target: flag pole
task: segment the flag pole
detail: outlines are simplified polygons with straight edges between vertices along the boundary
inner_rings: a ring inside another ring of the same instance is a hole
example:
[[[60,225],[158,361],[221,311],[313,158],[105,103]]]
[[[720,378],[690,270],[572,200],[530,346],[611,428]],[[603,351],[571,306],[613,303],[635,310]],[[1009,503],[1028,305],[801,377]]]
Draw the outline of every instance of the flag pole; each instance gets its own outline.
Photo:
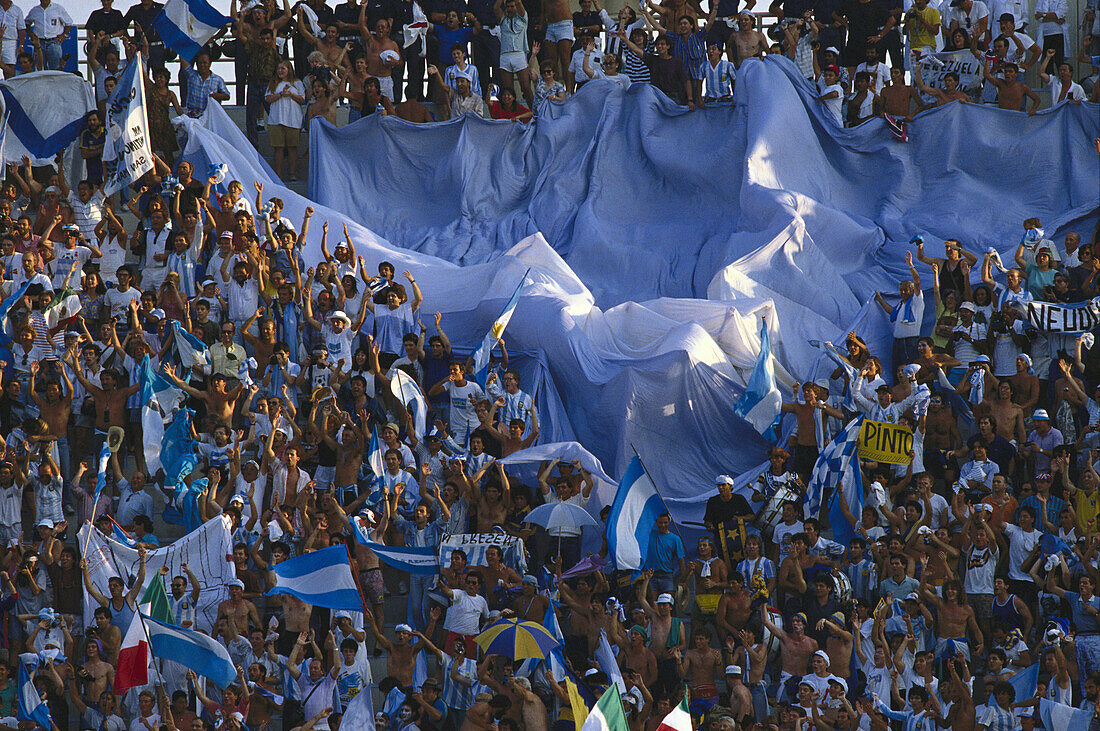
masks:
[[[667,502],[661,493],[656,481],[646,467],[639,453],[631,442],[631,448],[635,455],[638,459],[643,471],[650,480],[655,492],[661,500],[664,507],[670,518],[670,526],[683,543],[683,537],[676,526],[676,521],[672,519],[672,515]]]

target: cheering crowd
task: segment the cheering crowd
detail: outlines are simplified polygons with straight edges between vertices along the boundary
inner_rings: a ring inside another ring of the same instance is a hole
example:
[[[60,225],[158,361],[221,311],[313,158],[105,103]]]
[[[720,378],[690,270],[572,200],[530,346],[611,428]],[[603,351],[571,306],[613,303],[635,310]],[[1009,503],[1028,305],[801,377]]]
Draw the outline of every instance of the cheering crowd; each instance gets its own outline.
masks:
[[[309,266],[301,254],[314,210],[291,222],[259,183],[249,185],[158,161],[120,203],[138,223],[129,232],[117,207],[86,180],[73,191],[56,174],[44,186],[22,165],[0,192],[6,348],[0,409],[4,638],[7,655],[0,676],[0,725],[32,727],[18,694],[26,653],[38,659],[30,677],[58,729],[336,728],[357,693],[374,694],[377,727],[475,731],[578,726],[568,689],[574,683],[590,702],[619,682],[630,729],[652,731],[682,701],[697,724],[731,729],[1032,728],[1041,724],[1040,698],[1093,712],[1100,688],[1099,533],[1100,353],[1090,332],[1056,332],[1028,306],[1070,307],[1099,295],[1094,242],[1046,239],[1040,221],[1028,218],[1011,270],[994,253],[914,239],[898,294],[875,294],[894,331],[891,352],[872,353],[855,333],[833,355],[834,373],[795,388],[798,398],[781,406],[797,429],[771,452],[761,476],[718,476],[696,541],[666,513],[654,519],[640,570],[620,569],[606,540],[584,547],[580,527],[540,528],[525,517],[544,502],[587,506],[596,480],[579,462],[552,460],[529,472],[497,461],[539,442],[539,409],[501,338],[485,371],[453,353],[442,314],[425,312],[416,273],[364,260],[350,235],[321,222],[323,260]],[[188,566],[164,576],[172,623],[206,632],[226,646],[239,672],[224,688],[199,675],[164,671],[142,686],[117,693],[120,649],[144,592],[147,554],[220,514],[231,535],[234,578],[213,616],[195,612],[207,590]],[[910,428],[914,439],[905,465],[863,462],[859,497],[816,476],[832,441],[856,415]],[[332,611],[271,590],[278,564],[332,545],[346,545],[363,598],[362,611]],[[560,631],[561,660],[525,660],[483,649],[476,635],[499,618],[517,618]],[[96,588],[76,529],[90,521],[103,534],[138,547],[141,562]],[[439,573],[407,573],[366,541],[438,554]],[[513,547],[444,548],[448,535],[508,536]],[[167,432],[182,425],[186,455],[147,429],[152,399]],[[426,413],[419,416],[406,384],[422,395]],[[817,508],[834,493],[840,514]]]

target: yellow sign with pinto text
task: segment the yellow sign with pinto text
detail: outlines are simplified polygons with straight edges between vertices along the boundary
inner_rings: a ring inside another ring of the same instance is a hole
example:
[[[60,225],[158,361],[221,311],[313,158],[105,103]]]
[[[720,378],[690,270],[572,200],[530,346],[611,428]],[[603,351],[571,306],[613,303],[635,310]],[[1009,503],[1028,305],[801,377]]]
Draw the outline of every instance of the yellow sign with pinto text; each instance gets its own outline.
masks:
[[[858,443],[858,456],[862,459],[901,465],[908,465],[912,462],[909,453],[912,449],[913,441],[912,431],[907,427],[884,422],[865,420],[860,431]]]

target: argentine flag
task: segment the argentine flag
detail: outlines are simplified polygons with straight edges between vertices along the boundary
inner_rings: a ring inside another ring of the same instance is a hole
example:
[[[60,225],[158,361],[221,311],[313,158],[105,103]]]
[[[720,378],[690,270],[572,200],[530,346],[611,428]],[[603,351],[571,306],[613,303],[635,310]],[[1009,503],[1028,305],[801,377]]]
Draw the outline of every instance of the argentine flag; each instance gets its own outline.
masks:
[[[1088,728],[1092,718],[1092,712],[1063,704],[1044,698],[1040,699],[1039,714],[1043,727],[1049,731],[1067,731],[1072,728],[1081,730]]]
[[[487,376],[491,353],[506,328],[519,301],[522,290],[527,281],[528,269],[524,274],[507,304],[484,337],[481,343],[472,355],[473,371],[476,380],[484,389]]]
[[[34,721],[40,728],[50,729],[52,725],[49,709],[46,703],[41,698],[33,682],[30,673],[38,667],[39,659],[34,653],[24,653],[19,656],[19,664],[17,698],[17,717],[19,721]]]
[[[209,679],[220,687],[226,687],[237,679],[237,674],[234,664],[226,648],[218,641],[200,632],[166,624],[143,614],[146,629],[148,633],[150,654],[158,658],[176,662],[193,671],[198,675]]]
[[[734,414],[746,420],[760,433],[770,440],[776,440],[775,427],[781,414],[782,398],[775,383],[774,366],[766,321],[761,324],[760,338],[761,342],[758,358],[747,383],[743,394],[734,408]]]
[[[175,411],[183,400],[183,392],[153,370],[149,356],[145,355],[140,366],[140,398],[142,405],[142,423],[145,454],[148,474],[154,474],[163,467],[161,454],[164,438],[166,417]]]
[[[276,576],[276,585],[266,595],[290,594],[313,606],[362,612],[363,602],[351,571],[347,548],[342,544],[302,554],[271,566],[271,572]]]
[[[206,344],[184,329],[178,321],[172,320],[174,341],[178,350],[182,365],[187,371],[186,381],[190,381],[190,370],[196,366],[205,366],[211,364],[211,355]]]
[[[202,47],[224,26],[231,22],[231,18],[224,16],[203,0],[168,0],[160,14],[154,20],[152,25],[166,45],[178,54],[184,60],[190,62]]]
[[[610,552],[618,569],[641,569],[645,561],[650,535],[654,530],[655,520],[666,508],[651,479],[644,469],[639,457],[635,456],[630,462],[620,482],[607,520],[606,537]]]

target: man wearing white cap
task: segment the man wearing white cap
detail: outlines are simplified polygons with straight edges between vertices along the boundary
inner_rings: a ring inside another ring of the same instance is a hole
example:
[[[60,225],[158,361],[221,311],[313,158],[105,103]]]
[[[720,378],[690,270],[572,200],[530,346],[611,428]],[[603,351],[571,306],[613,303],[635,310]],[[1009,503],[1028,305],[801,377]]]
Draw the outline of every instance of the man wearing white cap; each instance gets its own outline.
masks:
[[[975,321],[976,307],[973,302],[965,301],[959,305],[958,312],[960,320],[951,332],[951,341],[954,345],[954,356],[965,365],[975,361],[979,354],[979,347],[985,347],[987,336],[986,325]]]
[[[1025,452],[1034,460],[1034,473],[1050,472],[1050,466],[1054,448],[1061,446],[1064,442],[1062,433],[1051,425],[1049,415],[1045,409],[1036,409],[1032,415],[1033,428],[1027,436],[1024,448]]]
[[[745,534],[745,525],[755,520],[755,513],[745,497],[733,493],[734,479],[728,475],[723,474],[716,477],[716,482],[718,494],[711,497],[707,500],[704,516],[704,525],[713,534],[715,551],[724,559],[728,566],[732,566],[730,552],[729,541],[737,535],[736,542],[740,546],[740,540]]]
[[[727,705],[731,710],[731,714],[735,720],[741,723],[754,714],[753,702],[751,694],[743,682],[743,676],[742,667],[735,665],[727,665],[724,671],[726,684],[729,694]]]
[[[55,260],[49,264],[53,275],[52,282],[55,290],[62,288],[65,282],[69,281],[71,287],[76,288],[80,285],[81,269],[88,260],[100,257],[102,252],[96,247],[85,241],[82,235],[81,230],[76,224],[66,224],[61,227],[63,235],[63,245],[59,247],[55,245]]]
[[[218,606],[218,616],[232,617],[239,633],[246,633],[250,626],[262,626],[259,614],[254,604],[243,597],[245,587],[243,581],[237,578],[233,578],[226,582],[230,598],[221,602]]]

